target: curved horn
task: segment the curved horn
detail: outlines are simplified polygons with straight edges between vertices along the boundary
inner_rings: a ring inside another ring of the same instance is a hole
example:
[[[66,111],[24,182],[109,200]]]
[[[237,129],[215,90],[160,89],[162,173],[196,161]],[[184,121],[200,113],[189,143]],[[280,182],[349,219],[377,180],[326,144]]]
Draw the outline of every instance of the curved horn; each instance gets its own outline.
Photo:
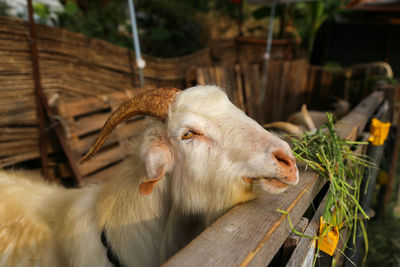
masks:
[[[264,124],[263,127],[267,129],[274,128],[285,131],[286,132],[290,134],[299,135],[303,134],[303,130],[298,126],[294,124],[287,122],[279,121],[275,121],[277,122],[267,123],[269,124]]]
[[[316,129],[315,125],[308,111],[306,104],[303,104],[301,108],[301,112],[304,119],[305,123],[308,128],[309,131],[315,131]]]
[[[109,136],[114,128],[121,123],[137,115],[145,115],[152,116],[164,122],[166,119],[169,106],[175,101],[176,95],[180,90],[173,88],[158,88],[135,96],[119,106],[109,117],[105,123],[95,142],[93,144],[89,150],[80,161],[81,164],[89,160],[98,151]]]

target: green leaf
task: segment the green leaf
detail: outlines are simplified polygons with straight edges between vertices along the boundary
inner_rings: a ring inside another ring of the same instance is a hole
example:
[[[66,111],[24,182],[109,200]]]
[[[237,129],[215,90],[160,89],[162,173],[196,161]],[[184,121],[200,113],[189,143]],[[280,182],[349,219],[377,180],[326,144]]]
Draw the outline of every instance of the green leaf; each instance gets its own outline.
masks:
[[[77,15],[80,11],[79,8],[75,2],[71,1],[67,1],[67,3],[66,3],[64,8],[65,12],[68,16],[73,16]]]
[[[40,17],[40,18],[44,20],[47,19],[50,14],[49,7],[46,5],[42,3],[36,3],[34,4],[33,5],[34,13]]]

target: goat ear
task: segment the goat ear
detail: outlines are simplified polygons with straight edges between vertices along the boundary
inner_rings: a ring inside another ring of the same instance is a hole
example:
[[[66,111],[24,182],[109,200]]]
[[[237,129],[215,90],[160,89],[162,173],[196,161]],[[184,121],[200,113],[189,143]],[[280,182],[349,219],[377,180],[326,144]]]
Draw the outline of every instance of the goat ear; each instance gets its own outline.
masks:
[[[147,176],[146,180],[140,184],[139,189],[141,194],[146,196],[150,194],[156,185],[158,181],[164,177],[166,173],[172,169],[172,156],[170,151],[166,144],[158,144],[153,146],[152,146],[145,157],[145,164]]]

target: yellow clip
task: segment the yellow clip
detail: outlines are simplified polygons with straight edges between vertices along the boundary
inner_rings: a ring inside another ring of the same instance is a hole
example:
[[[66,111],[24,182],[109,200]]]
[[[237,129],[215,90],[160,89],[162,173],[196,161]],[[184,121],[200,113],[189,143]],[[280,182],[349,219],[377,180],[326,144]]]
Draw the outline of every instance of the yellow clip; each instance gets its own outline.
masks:
[[[330,226],[324,223],[324,221],[322,217],[320,219],[319,235],[320,239],[318,240],[319,244],[319,249],[324,252],[331,256],[333,256],[337,246],[339,238],[339,232],[337,226]]]
[[[372,145],[378,146],[383,145],[388,135],[391,124],[390,122],[386,123],[382,122],[379,120],[375,118],[373,118],[371,124],[370,132],[370,136],[368,140],[372,143]]]

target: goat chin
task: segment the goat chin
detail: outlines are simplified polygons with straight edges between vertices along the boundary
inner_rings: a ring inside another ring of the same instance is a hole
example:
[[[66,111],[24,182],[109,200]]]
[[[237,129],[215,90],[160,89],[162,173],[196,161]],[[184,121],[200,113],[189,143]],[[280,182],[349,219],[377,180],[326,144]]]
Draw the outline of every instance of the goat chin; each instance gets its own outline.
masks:
[[[293,155],[287,143],[272,135],[234,106],[220,89],[213,85],[188,89],[179,94],[176,101],[169,110],[167,122],[152,121],[147,130],[135,137],[128,147],[131,152],[118,172],[105,182],[74,189],[67,189],[32,178],[28,173],[14,171],[0,171],[0,266],[111,266],[106,249],[101,241],[102,231],[106,233],[109,246],[124,266],[158,266],[185,245],[222,214],[238,203],[253,199],[266,192],[281,193],[287,186],[298,182],[298,173]],[[257,182],[245,182],[242,177],[271,177]]]

